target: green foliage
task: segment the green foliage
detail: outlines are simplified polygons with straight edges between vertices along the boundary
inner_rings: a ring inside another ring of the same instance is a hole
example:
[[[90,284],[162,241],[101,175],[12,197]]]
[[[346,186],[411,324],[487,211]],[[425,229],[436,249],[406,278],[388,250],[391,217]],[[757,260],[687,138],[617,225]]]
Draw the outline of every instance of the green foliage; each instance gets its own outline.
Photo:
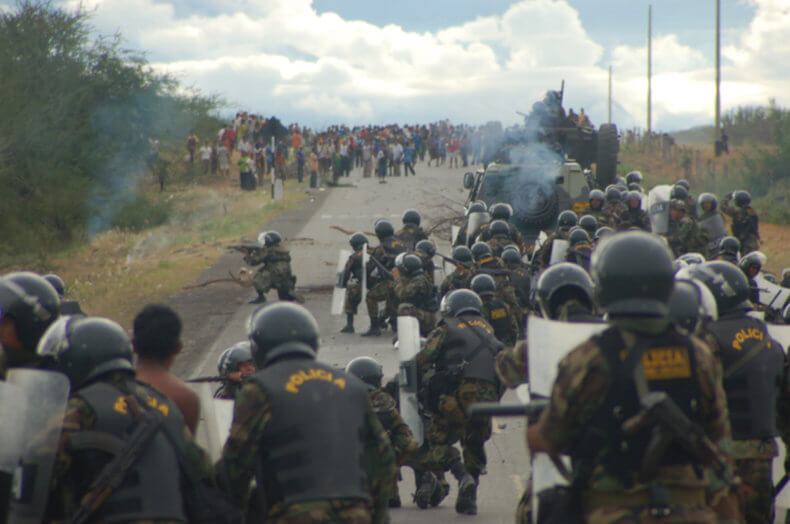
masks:
[[[139,231],[164,224],[168,221],[172,212],[172,207],[167,199],[161,198],[156,198],[146,195],[139,195],[137,198],[122,205],[114,215],[111,223],[112,227],[129,231]]]
[[[3,209],[0,231],[3,242],[2,253],[17,253],[31,250],[33,242],[54,250],[109,227],[114,221],[115,214],[134,198],[137,178],[146,172],[151,150],[149,139],[159,139],[163,148],[182,144],[190,128],[217,128],[212,114],[219,103],[217,99],[193,93],[184,94],[172,78],[155,74],[141,56],[120,48],[120,36],[94,38],[85,11],[65,11],[46,2],[23,2],[11,11],[0,14],[0,177],[0,199]]]

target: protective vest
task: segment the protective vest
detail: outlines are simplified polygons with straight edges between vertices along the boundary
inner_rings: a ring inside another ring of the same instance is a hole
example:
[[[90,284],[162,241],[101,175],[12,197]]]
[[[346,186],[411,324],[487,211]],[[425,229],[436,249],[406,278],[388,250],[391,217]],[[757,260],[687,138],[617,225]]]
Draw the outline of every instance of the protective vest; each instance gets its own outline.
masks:
[[[285,249],[279,246],[275,246],[277,247],[267,248],[266,251],[265,262],[268,264],[290,263],[291,259],[289,252]]]
[[[723,383],[727,399],[733,438],[739,440],[770,438],[777,435],[775,406],[783,367],[784,355],[781,348],[773,343],[763,322],[740,312],[724,316],[709,325],[709,329],[718,343],[725,376]]]
[[[634,485],[641,468],[641,463],[652,437],[652,427],[645,427],[633,434],[627,436],[622,429],[622,423],[640,412],[640,402],[634,377],[634,366],[641,361],[649,391],[663,391],[673,400],[684,414],[692,420],[698,418],[696,414],[701,398],[696,372],[697,365],[691,339],[671,329],[658,336],[645,339],[639,356],[639,344],[627,348],[618,329],[611,326],[601,334],[593,338],[607,360],[611,372],[609,389],[603,403],[587,426],[587,432],[574,445],[571,454],[573,461],[591,461],[602,466],[608,475],[616,476],[626,487]],[[660,466],[695,464],[695,459],[676,444],[671,443],[660,460]]]
[[[738,208],[736,213],[733,215],[732,226],[733,235],[739,238],[749,235],[757,235],[759,226],[758,225],[758,219],[754,211],[751,207],[746,208]]]
[[[428,238],[420,227],[407,224],[396,233],[396,237],[401,244],[405,247],[407,251],[413,251],[416,243],[423,239]]]
[[[374,254],[377,258],[388,270],[392,270],[395,265],[395,259],[399,253],[404,252],[404,248],[400,241],[394,238],[390,237],[381,240],[380,245]]]
[[[457,372],[460,377],[483,380],[495,383],[497,379],[495,369],[495,355],[503,348],[503,344],[495,337],[493,328],[488,324],[482,316],[471,314],[463,314],[458,317],[444,319],[448,328],[448,332],[444,344],[444,350],[439,367],[452,372]]]
[[[362,252],[360,251],[351,254],[348,260],[343,281],[344,285],[347,285],[349,279],[353,278],[360,282],[362,281]]]
[[[496,298],[490,298],[484,302],[483,312],[486,319],[493,329],[495,337],[501,342],[510,343],[516,342],[513,337],[519,335],[516,333],[512,333],[512,324],[509,310],[504,302]]]
[[[110,496],[97,512],[94,521],[111,523],[145,520],[162,520],[187,521],[182,505],[181,479],[177,453],[161,429],[153,438],[145,451],[128,472],[122,484]],[[98,475],[114,454],[124,447],[124,441],[134,429],[136,422],[124,403],[125,393],[107,382],[97,382],[82,389],[76,394],[93,409],[97,422],[92,430],[75,433],[72,439],[73,468],[85,480],[84,491],[75,494],[81,498],[89,487],[90,481]],[[178,408],[165,397],[151,388],[146,388],[148,405],[157,409],[163,416],[163,423],[169,430],[169,434],[181,440],[184,429],[184,421]],[[102,436],[103,444],[88,442],[92,435]]]
[[[370,500],[366,474],[363,468],[364,445],[363,441],[368,405],[368,391],[364,384],[354,377],[308,357],[299,344],[281,346],[273,350],[281,356],[269,356],[266,367],[249,378],[266,393],[271,405],[272,415],[263,432],[257,482],[270,504],[282,501],[286,505],[309,501],[335,499],[351,499]]]

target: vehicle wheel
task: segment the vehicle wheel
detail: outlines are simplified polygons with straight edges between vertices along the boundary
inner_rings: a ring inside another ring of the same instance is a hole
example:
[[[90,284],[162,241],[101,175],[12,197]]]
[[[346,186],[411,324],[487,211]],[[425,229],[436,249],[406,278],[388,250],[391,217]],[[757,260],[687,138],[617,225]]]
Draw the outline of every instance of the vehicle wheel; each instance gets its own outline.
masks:
[[[596,170],[596,180],[599,187],[604,188],[615,181],[617,167],[619,148],[618,130],[615,124],[602,124],[598,130]]]
[[[560,205],[558,192],[553,184],[535,183],[525,182],[517,193],[511,197],[511,204],[514,210],[515,219],[527,228],[541,230],[551,227],[559,214]]]

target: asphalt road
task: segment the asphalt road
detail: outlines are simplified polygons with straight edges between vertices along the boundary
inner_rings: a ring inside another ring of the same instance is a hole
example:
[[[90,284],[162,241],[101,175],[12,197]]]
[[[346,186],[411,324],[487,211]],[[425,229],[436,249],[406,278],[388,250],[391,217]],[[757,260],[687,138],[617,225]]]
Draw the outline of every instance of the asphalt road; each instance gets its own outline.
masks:
[[[372,231],[376,218],[389,218],[398,228],[403,210],[413,207],[423,213],[424,225],[430,226],[435,220],[461,212],[465,194],[462,188],[463,169],[432,168],[419,164],[417,176],[389,178],[385,185],[373,178],[363,179],[358,169],[342,182],[351,186],[334,188],[316,195],[314,200],[279,221],[279,225],[289,239],[293,268],[307,308],[315,315],[321,329],[320,359],[333,365],[343,366],[354,357],[365,355],[374,357],[383,364],[386,377],[394,375],[398,368],[398,356],[389,333],[374,339],[338,333],[344,324],[344,318],[330,315],[331,293],[339,250],[348,249],[347,236],[331,226],[353,231]],[[516,505],[523,489],[529,463],[524,442],[525,424],[520,419],[494,420],[495,433],[487,445],[488,471],[481,479],[478,497],[478,522],[512,522]],[[187,344],[193,348],[178,362],[179,375],[188,376],[216,374],[216,359],[223,349],[244,338],[245,321],[254,307],[220,289],[201,293],[225,293],[224,303],[215,303],[214,311],[199,327],[203,344]],[[455,486],[441,507],[421,512],[411,501],[414,488],[413,473],[404,467],[400,491],[404,507],[391,512],[392,522],[442,522],[471,519],[454,513]],[[366,314],[357,316],[356,326],[358,334],[368,328]],[[444,254],[449,251],[448,239],[434,238]],[[225,263],[241,265],[240,258]],[[279,227],[275,224],[267,224],[267,228]],[[277,299],[273,291],[269,300]]]

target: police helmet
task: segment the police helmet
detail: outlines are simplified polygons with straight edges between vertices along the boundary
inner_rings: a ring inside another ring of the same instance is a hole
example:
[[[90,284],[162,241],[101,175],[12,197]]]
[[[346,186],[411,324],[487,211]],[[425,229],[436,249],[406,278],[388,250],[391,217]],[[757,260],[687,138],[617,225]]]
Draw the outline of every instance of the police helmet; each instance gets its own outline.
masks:
[[[690,191],[690,183],[685,179],[678,179],[675,184],[677,186],[681,186],[685,188],[687,192]]]
[[[485,274],[479,274],[472,278],[470,285],[471,289],[480,296],[495,294],[496,290],[496,283],[492,276]]]
[[[687,206],[685,201],[684,200],[676,199],[672,199],[670,202],[670,209],[680,211],[684,213],[687,212]]]
[[[760,272],[765,264],[766,258],[762,252],[758,251],[754,251],[745,255],[739,260],[738,265],[743,272],[748,278],[752,278]]]
[[[748,310],[753,307],[749,300],[750,292],[749,283],[745,275],[737,266],[725,261],[710,261],[689,268],[690,276],[704,283],[712,293],[716,301],[719,315],[725,315],[738,310]]]
[[[622,193],[616,186],[611,186],[607,188],[605,195],[605,200],[608,202],[618,202],[622,200]]]
[[[479,296],[473,291],[469,289],[459,289],[452,291],[443,298],[441,306],[441,311],[444,316],[455,317],[465,313],[481,314],[482,302]]]
[[[586,231],[592,236],[598,228],[598,220],[594,216],[590,215],[584,215],[579,218],[578,225]]]
[[[705,263],[706,261],[705,257],[701,254],[696,252],[690,252],[682,255],[678,258],[686,262],[689,266],[699,264]]]
[[[681,185],[676,185],[672,187],[670,194],[670,199],[675,200],[675,199],[679,200],[684,201],[688,198],[689,194],[688,189]]]
[[[358,232],[350,236],[349,242],[354,251],[358,251],[362,249],[365,244],[369,244],[369,239],[364,233]]]
[[[592,189],[588,195],[588,199],[591,204],[593,200],[599,200],[602,204],[605,199],[605,195],[604,192],[599,189]]]
[[[66,316],[60,318],[47,329],[38,344],[36,351],[39,356],[53,362],[55,369],[65,374],[69,380],[72,391],[80,388],[95,379],[110,372],[126,372],[133,376],[134,370],[132,345],[128,335],[118,324],[108,319],[96,317]]]
[[[790,303],[789,303],[783,308],[782,313],[782,318],[785,324],[790,324]]]
[[[718,248],[718,254],[723,254],[721,253],[728,254],[734,256],[738,256],[741,247],[740,242],[736,237],[732,236],[725,236],[719,241]]]
[[[572,230],[569,234],[568,239],[570,247],[573,247],[579,244],[591,244],[591,239],[587,231],[583,228],[577,227]]]
[[[634,191],[630,191],[625,194],[625,199],[630,207],[632,203],[638,204],[634,207],[641,207],[642,197],[641,193]]]
[[[242,363],[253,361],[253,358],[250,343],[249,341],[241,341],[226,349],[221,353],[217,363],[217,367],[219,375],[224,377],[230,373],[239,371]]]
[[[751,201],[751,197],[750,193],[744,190],[740,190],[735,192],[733,197],[736,205],[740,207],[746,207],[750,205]]]
[[[265,240],[267,232],[261,232],[257,237],[257,242],[260,247],[265,247],[265,244],[266,240]]]
[[[423,239],[418,242],[415,246],[415,251],[422,253],[429,257],[433,257],[436,253],[436,247],[433,241],[429,239]]]
[[[47,274],[42,277],[54,288],[58,295],[62,299],[65,294],[65,286],[64,282],[58,275],[54,274]]]
[[[597,229],[594,234],[593,239],[596,243],[606,237],[614,234],[615,230],[607,226],[602,226]]]
[[[542,273],[537,284],[537,299],[538,305],[544,317],[550,319],[557,319],[559,307],[570,300],[575,299],[585,304],[592,310],[593,296],[593,282],[588,273],[578,265],[566,262],[562,262],[551,266]]]
[[[780,285],[783,287],[790,287],[790,268],[784,268],[781,274],[781,280]]]
[[[478,241],[473,244],[471,248],[471,253],[475,261],[479,261],[484,258],[492,256],[492,252],[490,246],[484,242]]]
[[[667,305],[674,281],[674,271],[671,254],[665,242],[646,232],[631,231],[611,236],[592,253],[591,272],[595,288],[596,301],[602,309],[608,312],[610,316],[665,316],[667,312]]]
[[[685,260],[678,258],[673,261],[673,265],[675,276],[678,277],[683,271],[688,269],[689,265]]]
[[[767,272],[763,272],[763,278],[767,281],[778,285],[778,280],[775,274],[765,271]]]
[[[345,368],[345,373],[355,376],[372,388],[376,389],[381,387],[383,375],[383,369],[380,363],[371,357],[363,356],[352,359]]]
[[[643,188],[640,184],[636,183],[629,183],[627,186],[630,192],[631,191],[635,191],[641,194],[645,192]]]
[[[402,217],[402,221],[404,225],[410,225],[419,226],[421,222],[421,216],[417,210],[413,209],[408,209],[403,213]]]
[[[266,247],[271,247],[280,244],[282,241],[282,237],[279,232],[275,231],[269,231],[265,233],[265,239],[264,237]]]
[[[491,236],[491,237],[504,236],[509,237],[510,233],[510,228],[507,222],[503,220],[494,220],[489,226],[488,230]]]
[[[60,299],[57,292],[47,280],[33,272],[14,272],[0,278],[0,317],[8,317],[13,319],[17,336],[24,349],[33,351],[42,335],[57,318],[60,310]]]
[[[422,260],[417,255],[411,254],[406,254],[402,259],[398,267],[405,276],[415,276],[423,273],[424,269]]]
[[[571,210],[567,210],[559,214],[558,220],[558,228],[562,230],[569,230],[578,223],[578,218],[575,212]]]
[[[308,347],[315,353],[318,349],[319,329],[316,320],[308,310],[302,306],[291,302],[281,301],[264,306],[253,313],[248,320],[247,330],[253,356],[258,368],[264,368],[269,353],[285,344],[294,343]]]
[[[619,175],[615,177],[615,185],[625,185],[627,184],[627,180],[622,176]]]
[[[452,251],[452,258],[456,261],[469,264],[473,262],[473,255],[470,249],[466,246],[456,246]]]
[[[709,322],[717,320],[718,314],[715,298],[706,285],[693,279],[677,279],[669,303],[669,317],[671,321],[685,330],[688,334],[694,334],[698,332],[699,328]]]
[[[502,251],[501,257],[504,263],[508,265],[521,265],[522,261],[521,255],[519,251],[515,249],[506,249]]]
[[[510,219],[513,213],[513,209],[509,204],[505,203],[497,203],[492,205],[489,211],[491,216],[493,220],[502,220],[506,221]]]
[[[710,212],[715,211],[718,207],[718,200],[716,196],[712,193],[705,192],[699,195],[697,201],[699,209],[705,212]],[[705,209],[705,204],[710,204],[710,209]]]
[[[395,232],[394,227],[391,222],[385,219],[381,219],[375,222],[374,229],[376,236],[380,239],[384,239],[389,238],[393,236]]]
[[[643,176],[640,171],[631,171],[626,175],[625,180],[627,184],[635,183],[641,185],[643,182]]]
[[[466,211],[466,216],[475,213],[483,213],[487,212],[487,207],[484,201],[473,201],[468,207]]]

